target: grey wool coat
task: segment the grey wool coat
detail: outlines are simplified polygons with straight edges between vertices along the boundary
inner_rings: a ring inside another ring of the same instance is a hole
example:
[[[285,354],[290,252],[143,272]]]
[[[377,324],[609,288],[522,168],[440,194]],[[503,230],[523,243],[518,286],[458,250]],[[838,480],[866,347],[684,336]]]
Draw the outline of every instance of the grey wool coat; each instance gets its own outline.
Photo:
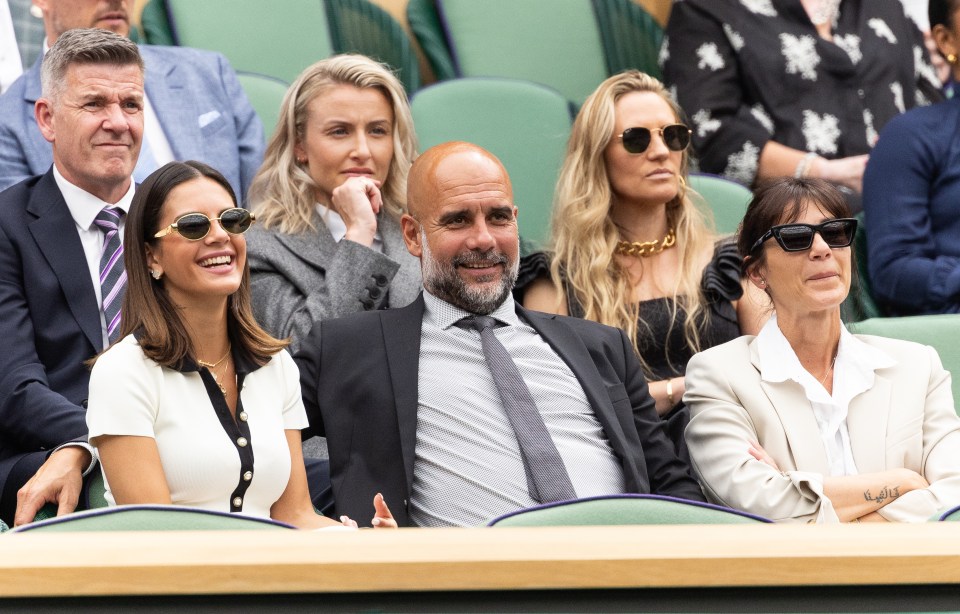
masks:
[[[357,312],[388,307],[401,307],[413,302],[421,291],[420,262],[406,250],[398,220],[382,212],[379,217],[379,232],[383,242],[383,254],[347,239],[336,242],[319,214],[314,214],[315,231],[291,234],[255,226],[246,233],[254,313],[258,321],[269,333],[279,338],[291,337],[290,351],[295,352],[316,321],[334,318]]]

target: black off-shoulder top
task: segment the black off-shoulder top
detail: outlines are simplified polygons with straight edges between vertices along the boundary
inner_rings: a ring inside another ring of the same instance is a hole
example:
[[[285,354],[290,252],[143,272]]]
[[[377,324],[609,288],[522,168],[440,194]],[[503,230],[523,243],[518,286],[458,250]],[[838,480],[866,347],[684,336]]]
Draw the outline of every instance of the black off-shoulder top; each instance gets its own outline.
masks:
[[[723,240],[716,245],[713,257],[704,270],[701,284],[706,300],[707,313],[699,317],[700,349],[706,349],[726,342],[739,336],[740,332],[733,302],[739,299],[743,292],[740,277],[741,259],[733,241]],[[695,352],[686,342],[684,331],[684,311],[678,306],[675,320],[671,317],[672,299],[666,297],[641,301],[638,334],[638,351],[651,371],[651,379],[655,381],[684,375],[687,362]],[[515,293],[521,301],[526,287],[538,278],[549,277],[549,256],[543,252],[535,252],[521,259]],[[571,288],[565,287],[568,312],[574,317],[584,317],[584,311]]]

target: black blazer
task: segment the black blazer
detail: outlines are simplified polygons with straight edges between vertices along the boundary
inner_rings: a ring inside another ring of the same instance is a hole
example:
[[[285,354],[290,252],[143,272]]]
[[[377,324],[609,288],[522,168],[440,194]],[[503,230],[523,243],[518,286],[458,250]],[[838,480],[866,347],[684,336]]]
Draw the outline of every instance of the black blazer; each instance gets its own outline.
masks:
[[[382,492],[400,526],[409,525],[409,495],[412,486],[416,436],[418,362],[424,302],[421,295],[413,304],[399,309],[360,313],[338,319],[318,322],[296,356],[300,368],[303,396],[313,434],[327,436],[336,511],[363,523],[372,517],[372,499],[376,492]],[[630,342],[621,330],[584,320],[529,311],[517,305],[518,315],[532,326],[570,367],[582,386],[623,468],[627,492],[656,493],[703,501],[703,496],[686,463],[679,459],[664,432]]]
[[[62,443],[86,437],[85,410],[89,373],[83,362],[102,350],[100,311],[75,223],[50,169],[46,174],[28,179],[0,193],[0,371],[0,493],[12,466],[28,454],[36,454],[39,467],[48,451]]]

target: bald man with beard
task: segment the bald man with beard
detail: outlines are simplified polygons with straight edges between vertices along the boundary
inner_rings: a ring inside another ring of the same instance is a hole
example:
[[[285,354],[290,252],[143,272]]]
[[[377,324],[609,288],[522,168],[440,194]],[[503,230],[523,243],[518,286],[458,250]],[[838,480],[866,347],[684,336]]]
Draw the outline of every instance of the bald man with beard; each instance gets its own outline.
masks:
[[[455,142],[432,147],[413,164],[408,181],[408,212],[401,220],[407,250],[421,261],[424,291],[414,303],[401,309],[362,313],[317,323],[297,355],[304,399],[313,433],[327,436],[336,513],[363,519],[372,495],[382,492],[400,526],[477,526],[501,514],[555,500],[616,493],[655,493],[702,501],[701,490],[663,431],[632,346],[621,330],[588,321],[528,311],[512,300],[511,291],[516,278],[519,247],[517,211],[508,174],[496,156],[472,144]],[[546,435],[534,438],[539,451],[531,452],[529,430]],[[493,356],[509,356],[506,366]],[[482,333],[476,320],[487,322]]]

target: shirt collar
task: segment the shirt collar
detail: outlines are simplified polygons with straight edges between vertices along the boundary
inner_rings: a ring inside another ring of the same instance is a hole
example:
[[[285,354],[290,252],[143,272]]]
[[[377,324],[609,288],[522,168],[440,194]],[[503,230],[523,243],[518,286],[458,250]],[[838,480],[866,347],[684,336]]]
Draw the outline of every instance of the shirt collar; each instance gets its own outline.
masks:
[[[54,164],[53,169],[54,178],[76,224],[81,228],[87,230],[94,230],[94,222],[96,217],[104,207],[112,206],[121,209],[125,215],[129,212],[136,184],[131,180],[127,191],[117,203],[108,203],[68,181]]]
[[[343,220],[342,216],[336,211],[320,203],[316,203],[315,206],[318,213],[330,232],[335,242],[339,243],[345,237],[347,230],[346,224]],[[374,237],[374,241],[382,241],[378,223],[378,229],[375,233]]]
[[[793,349],[779,327],[774,313],[756,338],[762,380],[769,382],[782,382],[788,379],[800,382],[802,374],[806,372]],[[855,372],[865,378],[872,380],[874,372],[878,369],[890,367],[896,364],[896,360],[877,348],[868,345],[850,333],[841,322],[841,330],[836,363],[842,363],[845,372],[851,373]]]
[[[250,374],[262,367],[250,358],[234,340],[231,335],[231,351],[234,363],[234,369],[237,376]],[[171,367],[173,369],[182,373],[199,372],[199,364],[189,355],[184,357],[181,361]],[[138,329],[132,333],[139,344],[144,333],[142,329]]]
[[[425,289],[423,293],[425,305],[425,318],[429,318],[441,329],[448,329],[464,318],[476,315],[472,313],[434,296]],[[507,325],[515,326],[521,323],[517,315],[514,300],[510,293],[499,307],[488,315],[498,321]]]

